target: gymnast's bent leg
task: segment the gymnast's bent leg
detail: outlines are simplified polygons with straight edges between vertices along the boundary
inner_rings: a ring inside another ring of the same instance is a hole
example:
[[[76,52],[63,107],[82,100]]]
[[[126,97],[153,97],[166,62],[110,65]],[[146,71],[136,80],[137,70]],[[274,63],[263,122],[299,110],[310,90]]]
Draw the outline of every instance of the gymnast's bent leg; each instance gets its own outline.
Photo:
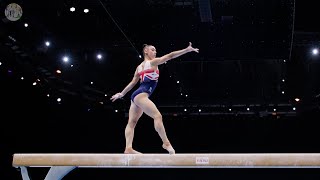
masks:
[[[162,147],[167,150],[170,154],[175,154],[175,151],[170,143],[170,142],[166,134],[162,119],[162,115],[161,114],[155,105],[148,97],[149,95],[146,93],[139,93],[134,99],[134,103],[140,107],[143,111],[145,113],[149,116],[154,119],[154,125],[155,129],[158,133],[163,142],[163,143]]]

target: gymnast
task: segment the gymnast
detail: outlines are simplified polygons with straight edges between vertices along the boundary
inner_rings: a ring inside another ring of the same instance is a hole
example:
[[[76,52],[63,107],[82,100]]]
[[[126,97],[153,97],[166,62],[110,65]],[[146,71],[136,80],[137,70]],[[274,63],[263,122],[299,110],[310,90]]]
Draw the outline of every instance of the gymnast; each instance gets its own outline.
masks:
[[[199,52],[199,49],[192,47],[192,43],[189,41],[189,46],[185,48],[180,50],[174,51],[161,57],[156,57],[157,50],[153,45],[143,44],[143,56],[144,60],[136,69],[133,78],[129,84],[120,92],[114,95],[109,99],[113,102],[118,99],[124,97],[137,83],[140,78],[140,84],[139,88],[132,93],[131,98],[131,105],[129,111],[129,117],[128,122],[126,126],[125,131],[126,146],[124,152],[126,154],[141,154],[141,152],[134,150],[132,146],[133,142],[134,134],[135,127],[139,119],[142,115],[144,113],[154,119],[154,127],[163,142],[162,147],[170,153],[168,154],[175,154],[175,151],[170,142],[166,134],[165,128],[163,124],[162,116],[156,106],[149,98],[154,91],[157,85],[159,76],[159,71],[158,66],[170,60],[190,52]]]

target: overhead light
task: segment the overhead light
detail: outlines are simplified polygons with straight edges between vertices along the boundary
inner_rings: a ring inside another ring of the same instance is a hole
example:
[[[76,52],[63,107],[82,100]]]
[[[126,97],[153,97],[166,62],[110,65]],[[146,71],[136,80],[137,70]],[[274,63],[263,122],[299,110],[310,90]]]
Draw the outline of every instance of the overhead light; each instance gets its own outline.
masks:
[[[71,7],[70,10],[72,12],[76,11],[75,10],[75,7]]]

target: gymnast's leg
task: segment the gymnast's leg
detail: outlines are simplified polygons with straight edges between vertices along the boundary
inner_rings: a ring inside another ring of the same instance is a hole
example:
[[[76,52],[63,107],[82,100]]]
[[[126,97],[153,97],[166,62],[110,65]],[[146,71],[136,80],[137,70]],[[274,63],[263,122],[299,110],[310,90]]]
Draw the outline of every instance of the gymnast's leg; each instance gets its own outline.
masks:
[[[131,105],[129,111],[129,116],[128,123],[125,129],[126,147],[124,153],[129,154],[142,154],[139,152],[134,150],[132,147],[134,135],[134,130],[137,123],[140,117],[142,116],[143,112],[141,108],[140,108],[131,101]]]
[[[154,125],[155,129],[158,133],[163,142],[163,143],[162,147],[167,150],[170,154],[175,154],[175,151],[169,141],[164,127],[161,114],[153,102],[148,98],[148,94],[146,93],[141,93],[137,95],[134,100],[135,104],[139,106],[143,111],[145,113],[149,116],[154,119]]]

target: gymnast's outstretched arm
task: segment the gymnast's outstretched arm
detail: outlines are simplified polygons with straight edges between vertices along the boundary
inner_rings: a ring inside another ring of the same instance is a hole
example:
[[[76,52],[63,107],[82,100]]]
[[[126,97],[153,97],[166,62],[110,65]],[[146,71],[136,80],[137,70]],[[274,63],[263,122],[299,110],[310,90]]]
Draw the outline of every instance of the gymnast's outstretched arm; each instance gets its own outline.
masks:
[[[193,43],[189,42],[189,46],[187,48],[175,51],[172,52],[163,56],[158,58],[154,58],[151,62],[151,65],[156,66],[164,63],[169,60],[176,58],[189,52],[197,52],[198,54],[199,50],[198,48],[194,48],[193,49],[192,44]]]
[[[136,85],[139,80],[139,75],[136,67],[136,70],[134,74],[133,78],[130,82],[122,91],[122,92],[117,93],[110,98],[111,101],[112,99],[112,103],[113,102],[118,99],[121,98]]]

